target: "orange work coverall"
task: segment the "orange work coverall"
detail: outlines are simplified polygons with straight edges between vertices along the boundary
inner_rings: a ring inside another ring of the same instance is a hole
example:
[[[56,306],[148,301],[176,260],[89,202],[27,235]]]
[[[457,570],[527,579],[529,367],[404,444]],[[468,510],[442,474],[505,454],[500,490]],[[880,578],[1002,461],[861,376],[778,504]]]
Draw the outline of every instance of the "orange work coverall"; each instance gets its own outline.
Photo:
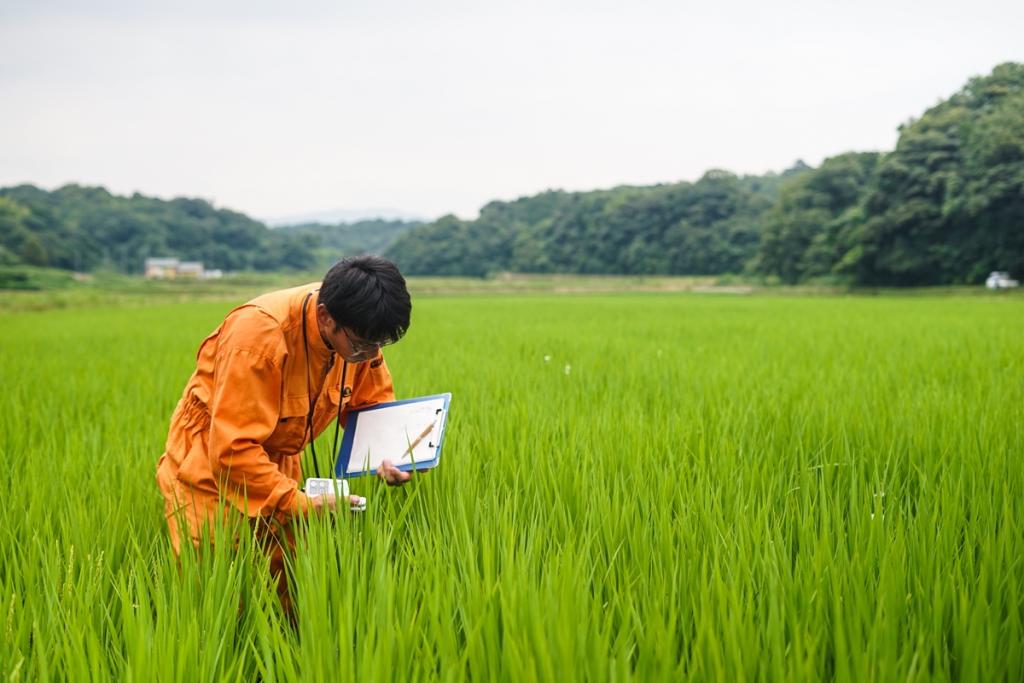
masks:
[[[316,312],[318,283],[265,294],[233,310],[216,330],[204,340],[198,352],[196,367],[172,416],[165,452],[158,461],[157,479],[165,501],[165,514],[176,554],[185,530],[197,548],[204,534],[210,534],[218,514],[224,515],[225,504],[247,516],[265,530],[282,526],[311,507],[308,497],[297,488],[302,477],[299,457],[311,438],[307,422],[312,397],[316,397],[312,436],[320,434],[341,411],[342,426],[349,410],[394,400],[392,378],[382,355],[361,363],[345,363],[326,346],[318,330]],[[283,584],[283,549],[277,541],[267,546],[272,570]],[[308,364],[303,332],[303,303],[311,291],[305,313],[308,342]],[[178,528],[183,519],[189,529]]]

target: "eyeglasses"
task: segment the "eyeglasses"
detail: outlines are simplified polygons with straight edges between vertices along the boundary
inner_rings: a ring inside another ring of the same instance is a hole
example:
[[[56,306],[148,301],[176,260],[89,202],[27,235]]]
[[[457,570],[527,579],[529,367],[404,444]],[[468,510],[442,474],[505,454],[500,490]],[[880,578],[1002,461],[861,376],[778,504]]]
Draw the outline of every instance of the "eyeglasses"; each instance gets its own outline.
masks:
[[[355,339],[350,335],[345,327],[342,327],[342,330],[354,355],[360,355],[372,351],[377,351],[382,347],[388,345],[391,341],[377,342],[369,342]]]

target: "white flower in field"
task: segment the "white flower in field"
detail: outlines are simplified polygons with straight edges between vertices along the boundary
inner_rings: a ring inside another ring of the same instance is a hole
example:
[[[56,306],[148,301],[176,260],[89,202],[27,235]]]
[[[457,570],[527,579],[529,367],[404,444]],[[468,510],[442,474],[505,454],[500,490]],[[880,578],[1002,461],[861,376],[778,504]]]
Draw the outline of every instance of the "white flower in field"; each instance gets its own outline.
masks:
[[[543,357],[545,363],[546,363],[550,362],[552,358],[551,355],[545,355],[544,358]]]
[[[571,366],[570,364],[566,364],[564,369],[565,375],[569,375],[571,372]]]
[[[884,499],[886,495],[884,491],[880,491],[872,493],[872,497],[878,500],[879,507],[882,511],[878,514],[880,518],[884,519]],[[871,519],[875,518],[876,515],[873,511],[871,514]]]

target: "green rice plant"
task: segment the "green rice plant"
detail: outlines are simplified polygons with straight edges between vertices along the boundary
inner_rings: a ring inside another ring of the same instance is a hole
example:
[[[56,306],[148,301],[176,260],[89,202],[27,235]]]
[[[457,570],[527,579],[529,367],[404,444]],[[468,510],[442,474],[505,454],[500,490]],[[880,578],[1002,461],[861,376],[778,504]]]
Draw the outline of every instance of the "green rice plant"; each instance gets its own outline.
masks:
[[[1024,676],[1024,404],[1024,301],[1010,297],[729,297],[676,294],[416,298],[412,331],[387,353],[400,397],[450,391],[454,396],[441,466],[395,490],[370,477],[352,480],[353,493],[368,497],[368,511],[302,522],[289,571],[295,602],[294,624],[280,609],[264,557],[243,529],[216,531],[240,540],[173,557],[154,475],[171,412],[191,371],[196,347],[230,307],[216,301],[0,314],[0,674],[8,680],[678,680],[1021,680]],[[318,445],[322,469],[330,467],[330,429]]]

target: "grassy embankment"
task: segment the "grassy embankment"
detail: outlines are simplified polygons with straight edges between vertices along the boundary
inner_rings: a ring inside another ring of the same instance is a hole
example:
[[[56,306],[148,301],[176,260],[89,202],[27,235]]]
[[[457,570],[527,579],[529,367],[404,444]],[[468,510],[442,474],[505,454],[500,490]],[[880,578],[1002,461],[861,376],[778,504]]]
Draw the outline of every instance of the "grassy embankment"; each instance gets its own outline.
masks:
[[[187,301],[244,301],[267,291],[317,281],[324,275],[320,272],[266,273],[236,273],[217,280],[147,280],[140,276],[130,276],[114,273],[78,274],[58,270],[23,267],[0,269],[0,312],[43,311],[55,309],[112,306],[134,306]],[[731,276],[628,276],[506,274],[485,278],[443,277],[409,277],[409,287],[415,296],[591,294],[676,292],[799,296],[866,295],[931,296],[1024,296],[1022,291],[988,292],[979,286],[938,287],[896,290],[850,289],[832,285],[778,286]]]

